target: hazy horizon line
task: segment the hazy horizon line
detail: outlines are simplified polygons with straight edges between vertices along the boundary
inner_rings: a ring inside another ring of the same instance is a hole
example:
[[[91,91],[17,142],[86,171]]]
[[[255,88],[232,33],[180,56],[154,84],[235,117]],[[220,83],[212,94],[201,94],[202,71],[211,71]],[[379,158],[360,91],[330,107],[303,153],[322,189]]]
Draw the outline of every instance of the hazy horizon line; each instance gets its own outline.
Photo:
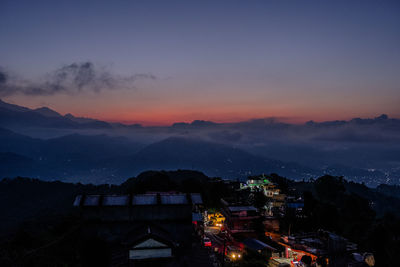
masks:
[[[356,118],[367,119],[373,119],[386,114],[390,119],[400,119],[400,115],[397,116],[392,114],[383,113],[377,114],[372,117],[368,116],[340,116],[336,118],[332,118],[333,116],[323,119],[318,119],[302,116],[266,116],[242,118],[224,119],[215,119],[197,118],[186,120],[169,120],[165,121],[151,120],[135,120],[112,118],[93,116],[75,114],[71,111],[64,113],[59,112],[55,109],[46,105],[26,106],[14,103],[14,101],[5,101],[4,98],[0,98],[0,101],[10,104],[28,108],[32,110],[43,108],[48,108],[58,113],[62,116],[70,114],[76,117],[91,119],[112,123],[119,123],[129,125],[139,124],[146,127],[161,127],[172,126],[175,124],[183,123],[190,124],[197,121],[209,122],[219,124],[230,124],[248,122],[260,120],[269,121],[272,123],[284,123],[296,125],[300,125],[312,121],[318,123],[334,121],[349,121]]]

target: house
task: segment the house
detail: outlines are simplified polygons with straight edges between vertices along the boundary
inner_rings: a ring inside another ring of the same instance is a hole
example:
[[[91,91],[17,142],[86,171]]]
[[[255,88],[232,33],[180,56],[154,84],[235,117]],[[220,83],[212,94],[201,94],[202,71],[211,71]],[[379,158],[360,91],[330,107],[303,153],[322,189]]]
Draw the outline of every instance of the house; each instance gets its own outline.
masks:
[[[149,225],[147,226],[138,228],[134,231],[129,234],[125,240],[127,242],[121,243],[126,246],[126,247],[129,252],[129,261],[134,263],[130,265],[138,266],[143,265],[147,265],[154,262],[162,262],[164,263],[173,260],[173,252],[176,246],[176,245],[168,234],[160,229],[159,228]]]
[[[267,188],[272,188],[275,186],[269,180],[264,177],[260,178],[252,178],[247,180],[246,183],[240,185],[240,189],[245,189],[249,188],[251,191],[256,190]]]
[[[261,218],[257,209],[253,206],[248,206],[236,204],[231,204],[221,198],[222,207],[221,211],[225,218],[225,227],[230,234],[234,234],[255,233],[257,225],[256,227],[257,220]]]
[[[200,194],[153,193],[153,194],[109,195],[77,195],[73,205],[78,208],[85,223],[82,227],[82,235],[95,236],[109,243],[113,253],[112,258],[118,258],[117,263],[128,261],[135,266],[139,266],[144,262],[162,262],[161,266],[167,262],[174,261],[177,256],[187,249],[192,247],[192,227],[193,218],[197,221],[202,219],[193,213],[195,206],[203,204]]]
[[[281,241],[277,243],[285,248],[285,258],[291,259],[294,261],[298,260],[305,255],[309,256],[314,260],[321,258],[327,259],[332,266],[348,266],[349,258],[350,253],[356,252],[357,246],[346,239],[333,233],[324,230],[320,230],[316,232],[298,234],[294,236],[282,236]]]

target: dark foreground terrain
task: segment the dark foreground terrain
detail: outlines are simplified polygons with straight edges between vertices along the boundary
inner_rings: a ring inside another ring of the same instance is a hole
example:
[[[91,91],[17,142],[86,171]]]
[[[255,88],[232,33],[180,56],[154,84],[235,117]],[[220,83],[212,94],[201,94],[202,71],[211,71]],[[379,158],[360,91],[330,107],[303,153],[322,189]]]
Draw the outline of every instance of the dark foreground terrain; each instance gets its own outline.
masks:
[[[108,266],[109,261],[106,244],[100,240],[84,239],[78,233],[83,221],[72,205],[76,194],[132,194],[162,191],[197,192],[202,194],[204,205],[209,208],[218,207],[221,198],[229,197],[234,193],[232,188],[227,186],[222,180],[210,178],[199,172],[178,170],[166,172],[145,172],[118,185],[89,185],[58,182],[49,182],[26,178],[3,179],[0,183],[0,211],[2,215],[0,222],[0,266],[94,266]],[[376,266],[393,266],[400,254],[400,190],[398,186],[383,185],[373,189],[361,184],[347,181],[340,177],[324,176],[314,181],[306,182],[297,182],[272,174],[269,178],[285,191],[304,198],[304,218],[281,217],[281,232],[300,232],[315,231],[322,228],[341,235],[358,244],[362,250],[372,252],[376,260]]]

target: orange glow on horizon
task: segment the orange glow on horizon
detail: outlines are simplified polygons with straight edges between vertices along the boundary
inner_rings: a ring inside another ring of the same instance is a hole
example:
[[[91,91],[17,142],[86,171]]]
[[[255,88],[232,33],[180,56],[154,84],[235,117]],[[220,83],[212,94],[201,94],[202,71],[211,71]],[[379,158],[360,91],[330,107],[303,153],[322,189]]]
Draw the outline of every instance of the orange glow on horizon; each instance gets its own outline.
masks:
[[[97,116],[87,114],[85,117],[94,117],[97,119],[112,122],[116,122],[126,124],[133,124],[137,123],[146,126],[168,126],[174,123],[184,122],[189,123],[195,120],[199,120],[210,121],[218,123],[233,123],[251,120],[253,119],[276,118],[277,121],[291,123],[302,123],[309,120],[301,117],[296,117],[284,114],[280,112],[250,112],[242,111],[244,112],[232,111],[218,111],[209,109],[207,112],[199,112],[195,111],[191,112],[174,111],[170,110],[166,111],[161,109],[159,110],[153,110],[139,113],[131,112],[116,112],[113,114],[100,114]],[[272,115],[273,114],[282,114],[278,116]]]
[[[306,105],[300,101],[293,104],[287,102],[271,103],[260,101],[250,102],[242,101],[238,102],[234,101],[223,103],[217,101],[204,103],[204,101],[192,102],[182,100],[166,101],[160,101],[155,104],[143,102],[130,102],[128,97],[124,99],[116,98],[86,98],[74,99],[73,106],[69,103],[73,99],[69,97],[61,96],[50,103],[41,103],[33,98],[14,99],[10,98],[5,99],[6,102],[27,107],[34,109],[46,106],[63,115],[70,113],[75,116],[89,118],[111,122],[117,122],[125,124],[140,124],[144,126],[169,126],[174,123],[183,122],[190,123],[195,120],[199,120],[210,121],[218,123],[231,123],[247,121],[255,119],[260,119],[273,118],[277,121],[286,123],[299,124],[312,120],[316,122],[339,120],[349,120],[353,118],[375,118],[383,113],[387,114],[390,118],[400,118],[400,114],[397,108],[394,109],[389,107],[383,110],[379,108],[364,110],[362,106],[355,108],[352,106],[344,106],[340,108],[322,103],[311,105]]]
[[[335,114],[323,115],[325,114],[311,115],[306,114],[294,116],[290,113],[286,114],[274,115],[279,113],[270,114],[270,113],[258,113],[249,112],[248,114],[224,113],[189,113],[189,114],[170,112],[150,112],[147,114],[126,114],[126,113],[101,116],[97,116],[85,115],[85,117],[90,117],[105,121],[126,124],[140,124],[144,126],[169,126],[175,123],[183,122],[188,123],[198,120],[211,121],[217,123],[234,123],[258,119],[264,119],[273,118],[280,122],[295,124],[302,124],[308,121],[313,121],[318,122],[338,120],[349,120],[356,117],[367,118],[373,118],[379,116],[380,114],[357,116],[344,116],[341,114]]]

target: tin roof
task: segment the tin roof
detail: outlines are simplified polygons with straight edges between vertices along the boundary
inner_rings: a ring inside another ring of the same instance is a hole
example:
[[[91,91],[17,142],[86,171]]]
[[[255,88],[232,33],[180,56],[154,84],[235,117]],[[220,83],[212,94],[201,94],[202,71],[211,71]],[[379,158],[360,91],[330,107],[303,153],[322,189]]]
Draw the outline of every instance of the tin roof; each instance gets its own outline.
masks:
[[[192,213],[192,221],[203,221],[203,217],[201,213]]]
[[[101,203],[105,206],[123,206],[127,205],[129,200],[129,196],[127,195],[106,195],[105,197],[104,195],[103,203]]]
[[[100,195],[88,195],[84,200],[84,201],[83,205],[88,206],[95,206],[99,205]]]
[[[146,194],[142,195],[134,195],[132,201],[132,205],[156,205],[157,203],[157,195],[155,194]]]
[[[194,204],[203,204],[203,200],[202,199],[201,194],[197,193],[191,193],[191,197],[193,205]]]
[[[132,196],[132,201],[133,202],[129,203],[130,196],[128,195],[77,195],[73,203],[73,206],[109,206],[150,205],[155,205],[159,204],[164,205],[186,205],[190,203],[188,199],[186,194],[181,193],[181,194],[138,194]],[[189,194],[193,204],[201,204],[203,203],[201,195],[197,193]],[[157,201],[161,201],[160,203]]]
[[[261,241],[257,239],[252,238],[248,238],[243,241],[244,244],[251,249],[256,250],[261,250],[267,248],[265,249],[273,250],[277,250],[271,246],[268,245]]]
[[[161,195],[161,203],[164,204],[188,204],[188,201],[185,194],[178,194],[176,195]]]
[[[228,208],[231,212],[246,211],[258,211],[256,210],[258,209],[253,206],[229,206]]]
[[[73,206],[79,206],[82,198],[82,195],[77,195],[74,201]]]

